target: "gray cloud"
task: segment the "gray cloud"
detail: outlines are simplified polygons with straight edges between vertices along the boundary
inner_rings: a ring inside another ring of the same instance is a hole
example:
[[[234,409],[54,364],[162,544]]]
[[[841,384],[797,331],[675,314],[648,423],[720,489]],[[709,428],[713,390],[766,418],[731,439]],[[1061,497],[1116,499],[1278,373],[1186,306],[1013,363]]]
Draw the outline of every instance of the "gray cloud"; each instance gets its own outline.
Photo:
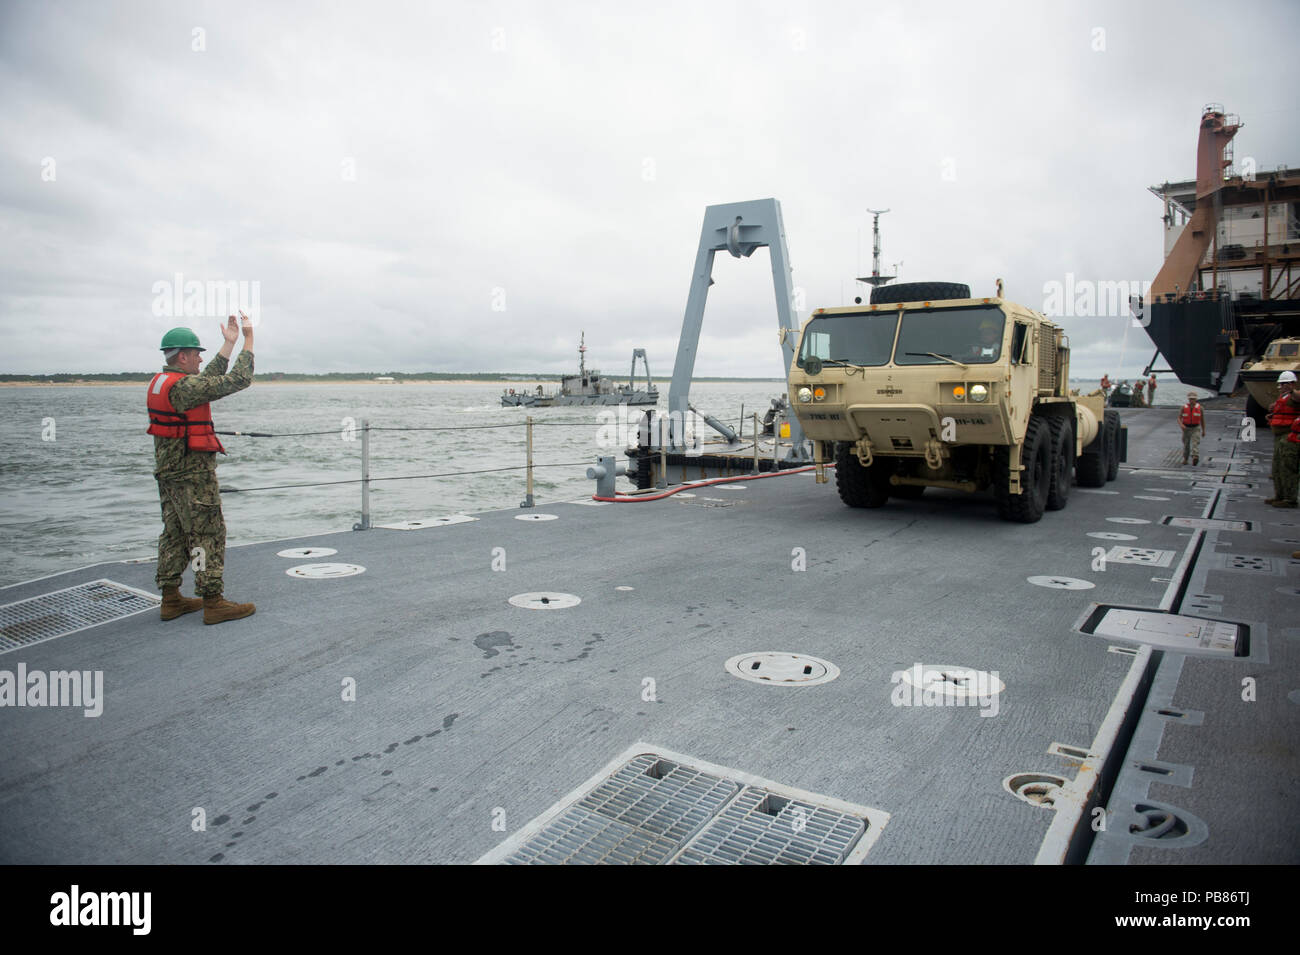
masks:
[[[621,374],[633,346],[648,347],[656,374],[671,370],[704,205],[770,196],[781,199],[795,277],[809,308],[846,303],[870,266],[870,207],[885,207],[885,263],[902,262],[904,280],[960,280],[988,293],[1001,276],[1009,297],[1040,308],[1047,281],[1149,281],[1161,263],[1160,207],[1145,186],[1193,175],[1196,124],[1204,102],[1221,101],[1246,120],[1235,149],[1266,166],[1300,163],[1290,41],[1300,21],[1292,3],[1248,4],[1247,15],[1227,17],[1212,3],[1060,7],[1038,4],[668,4],[639,9],[597,4],[5,4],[0,35],[0,76],[9,100],[0,121],[0,321],[7,372],[146,370],[155,363],[158,335],[173,324],[191,324],[214,349],[216,317],[174,320],[151,312],[155,282],[186,278],[260,283],[259,370],[568,370],[582,330],[593,362]],[[719,256],[697,374],[780,375],[767,253],[739,262]],[[1075,345],[1075,374],[1119,373],[1123,318],[1063,319]],[[1140,330],[1130,328],[1124,369],[1131,374],[1152,350]],[[1204,21],[1217,23],[1209,68],[1195,72]],[[56,160],[56,181],[40,178],[45,157]],[[194,29],[204,30],[205,51],[192,50]]]

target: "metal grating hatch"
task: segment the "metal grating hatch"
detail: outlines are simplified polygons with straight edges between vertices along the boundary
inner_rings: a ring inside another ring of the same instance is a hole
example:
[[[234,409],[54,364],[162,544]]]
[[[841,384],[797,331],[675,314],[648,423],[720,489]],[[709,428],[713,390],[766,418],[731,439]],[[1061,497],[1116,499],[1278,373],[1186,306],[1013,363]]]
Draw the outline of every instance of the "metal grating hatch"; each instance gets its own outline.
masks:
[[[677,848],[677,842],[641,831],[635,827],[578,807],[571,807],[534,838],[504,860],[505,864],[517,865],[574,864],[662,864]]]
[[[805,864],[833,865],[842,863],[866,829],[865,819],[805,802],[782,797],[762,789],[747,787],[673,860],[673,864]]]
[[[626,864],[630,863],[657,864],[665,861],[740,788],[737,783],[645,753],[628,762],[507,859],[506,863]]]
[[[105,579],[101,579],[0,606],[0,654],[59,637],[138,613],[159,608],[160,597]]]
[[[522,864],[838,864],[860,862],[889,818],[886,813],[792,788],[656,748],[649,751],[645,743],[635,745],[585,784],[479,860],[483,863]]]

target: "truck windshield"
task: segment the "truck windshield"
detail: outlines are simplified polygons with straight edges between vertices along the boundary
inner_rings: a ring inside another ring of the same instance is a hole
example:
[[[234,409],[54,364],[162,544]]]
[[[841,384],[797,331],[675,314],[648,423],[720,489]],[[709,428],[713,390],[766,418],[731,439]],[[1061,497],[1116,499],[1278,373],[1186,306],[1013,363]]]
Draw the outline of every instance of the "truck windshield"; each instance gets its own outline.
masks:
[[[796,365],[803,367],[805,358],[813,356],[828,362],[840,361],[861,366],[880,366],[888,363],[897,323],[897,312],[829,315],[815,318],[806,325]]]
[[[1004,315],[999,307],[991,305],[967,308],[920,310],[907,310],[902,320],[894,362],[899,365],[945,364],[945,358],[966,364],[992,363],[1000,360],[1004,330]]]

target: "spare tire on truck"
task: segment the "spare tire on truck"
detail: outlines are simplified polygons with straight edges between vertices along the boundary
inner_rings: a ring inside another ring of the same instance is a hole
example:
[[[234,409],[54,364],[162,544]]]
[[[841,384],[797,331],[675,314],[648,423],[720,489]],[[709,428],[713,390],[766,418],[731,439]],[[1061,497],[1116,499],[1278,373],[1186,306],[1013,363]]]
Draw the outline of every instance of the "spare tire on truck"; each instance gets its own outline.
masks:
[[[929,301],[971,298],[970,289],[967,284],[938,282],[918,282],[874,287],[871,293],[870,304],[886,304],[919,301]]]

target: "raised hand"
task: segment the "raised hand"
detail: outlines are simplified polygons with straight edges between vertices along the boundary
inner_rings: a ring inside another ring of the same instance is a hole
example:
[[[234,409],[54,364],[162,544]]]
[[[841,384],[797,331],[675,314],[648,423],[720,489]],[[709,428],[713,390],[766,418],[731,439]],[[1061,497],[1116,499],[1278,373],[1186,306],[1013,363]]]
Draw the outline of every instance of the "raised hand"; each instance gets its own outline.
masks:
[[[238,340],[239,334],[235,316],[231,315],[224,326],[219,326],[224,339],[228,343],[233,345]]]

